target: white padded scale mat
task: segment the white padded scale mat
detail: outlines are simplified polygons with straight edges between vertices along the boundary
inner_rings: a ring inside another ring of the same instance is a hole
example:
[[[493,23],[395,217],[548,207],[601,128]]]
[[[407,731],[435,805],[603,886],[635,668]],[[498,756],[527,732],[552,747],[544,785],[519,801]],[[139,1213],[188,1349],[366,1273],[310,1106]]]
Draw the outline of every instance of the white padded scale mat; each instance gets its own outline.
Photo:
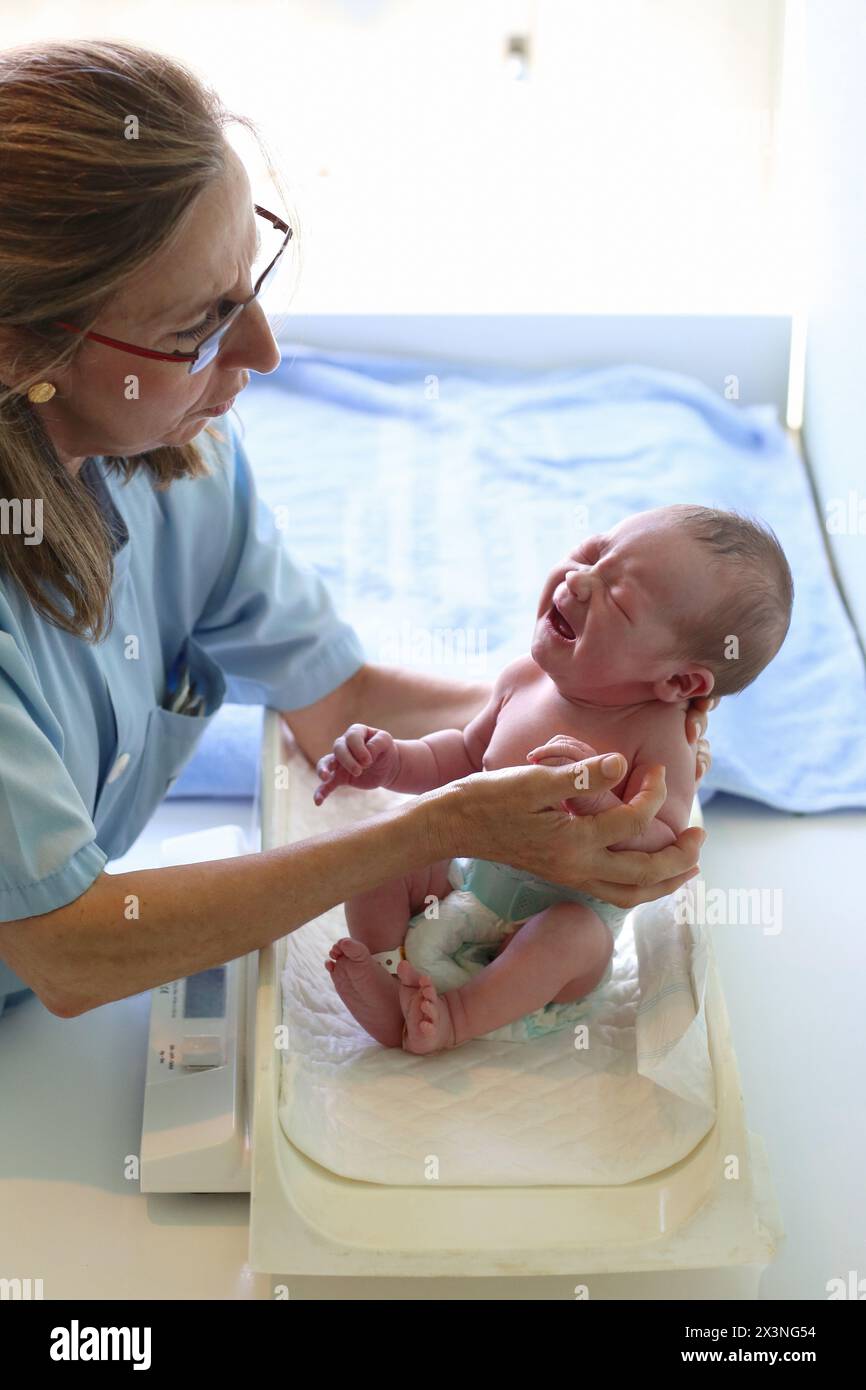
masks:
[[[306,1156],[340,1176],[379,1184],[516,1185],[626,1184],[666,1168],[688,1154],[709,1130],[715,1117],[715,1090],[707,1043],[704,1011],[707,958],[702,927],[676,921],[674,897],[633,910],[619,935],[612,976],[586,1029],[585,1047],[570,1029],[524,1043],[477,1041],[428,1058],[382,1047],[366,1034],[344,1007],[323,964],[332,942],[347,933],[342,906],[289,934],[283,982],[283,1016],[288,1035],[278,1112],[284,1133]],[[291,760],[285,838],[291,842],[373,814],[405,798],[389,792],[339,789],[318,809],[312,802],[315,773],[295,751]]]

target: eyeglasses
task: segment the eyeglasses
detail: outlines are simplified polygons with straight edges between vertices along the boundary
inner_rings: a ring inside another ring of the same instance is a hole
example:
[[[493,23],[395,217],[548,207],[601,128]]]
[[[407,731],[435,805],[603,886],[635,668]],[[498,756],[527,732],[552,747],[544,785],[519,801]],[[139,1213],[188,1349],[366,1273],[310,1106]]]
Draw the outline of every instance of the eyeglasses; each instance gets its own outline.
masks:
[[[266,287],[272,283],[286,247],[293,234],[292,228],[281,218],[258,205],[253,205],[256,214],[266,219],[277,231],[285,234],[283,241],[273,259],[261,274],[255,284],[253,293],[248,299],[235,303],[231,310],[219,324],[201,340],[193,352],[162,352],[137,346],[90,331],[83,331],[75,326],[62,321],[55,321],[56,325],[64,329],[105,345],[137,355],[159,360],[189,363],[189,373],[194,374],[200,371],[212,361],[217,354],[224,336],[246,307],[255,300]]]

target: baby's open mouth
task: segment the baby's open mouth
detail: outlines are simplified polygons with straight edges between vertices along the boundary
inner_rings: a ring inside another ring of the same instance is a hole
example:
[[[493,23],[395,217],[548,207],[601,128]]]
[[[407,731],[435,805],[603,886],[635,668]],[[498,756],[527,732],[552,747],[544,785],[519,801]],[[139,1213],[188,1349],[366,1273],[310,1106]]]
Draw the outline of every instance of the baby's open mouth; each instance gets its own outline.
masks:
[[[576,633],[558,609],[553,603],[548,616],[548,620],[556,632],[564,639],[570,641],[574,641],[576,637]]]

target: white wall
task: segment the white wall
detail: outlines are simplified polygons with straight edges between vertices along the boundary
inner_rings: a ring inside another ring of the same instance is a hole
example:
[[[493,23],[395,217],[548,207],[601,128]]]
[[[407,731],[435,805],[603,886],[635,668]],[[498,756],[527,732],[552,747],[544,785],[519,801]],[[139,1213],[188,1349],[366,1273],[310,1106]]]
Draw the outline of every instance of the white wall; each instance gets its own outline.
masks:
[[[207,78],[231,106],[260,122],[288,174],[301,216],[304,274],[291,307],[299,314],[787,313],[791,309],[788,224],[777,176],[783,0],[314,0],[82,0],[60,7],[55,0],[0,0],[2,43],[72,34],[124,37],[177,55]],[[506,39],[512,32],[529,37],[529,80],[514,81],[505,60]]]
[[[806,451],[818,481],[826,521],[834,528],[846,517],[847,532],[831,534],[832,547],[861,633],[866,635],[866,81],[866,3],[862,0],[806,0],[806,61],[814,159],[807,180],[813,215],[814,260],[811,267],[812,301],[808,324],[803,434]]]

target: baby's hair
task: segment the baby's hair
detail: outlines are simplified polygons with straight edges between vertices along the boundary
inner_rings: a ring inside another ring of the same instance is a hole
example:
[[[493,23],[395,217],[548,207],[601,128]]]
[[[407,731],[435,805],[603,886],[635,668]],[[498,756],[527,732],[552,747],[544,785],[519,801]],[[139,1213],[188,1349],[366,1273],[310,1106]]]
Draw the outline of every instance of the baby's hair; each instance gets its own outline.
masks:
[[[770,527],[757,519],[737,512],[690,505],[680,505],[666,509],[678,513],[678,520],[691,536],[705,546],[719,580],[719,597],[698,620],[686,622],[680,633],[676,659],[702,665],[714,673],[713,695],[722,696],[739,692],[749,686],[780,650],[790,626],[794,591],[792,575],[782,546]]]

